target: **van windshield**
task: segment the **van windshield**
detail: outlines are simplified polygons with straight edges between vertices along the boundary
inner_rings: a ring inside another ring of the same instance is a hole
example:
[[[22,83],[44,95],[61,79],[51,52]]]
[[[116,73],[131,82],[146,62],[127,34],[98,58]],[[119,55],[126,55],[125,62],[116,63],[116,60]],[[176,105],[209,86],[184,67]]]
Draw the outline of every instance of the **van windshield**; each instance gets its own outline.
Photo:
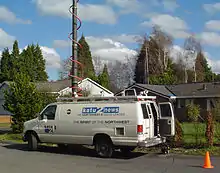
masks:
[[[143,114],[143,118],[146,119],[148,119],[149,118],[147,110],[146,104],[141,104]]]

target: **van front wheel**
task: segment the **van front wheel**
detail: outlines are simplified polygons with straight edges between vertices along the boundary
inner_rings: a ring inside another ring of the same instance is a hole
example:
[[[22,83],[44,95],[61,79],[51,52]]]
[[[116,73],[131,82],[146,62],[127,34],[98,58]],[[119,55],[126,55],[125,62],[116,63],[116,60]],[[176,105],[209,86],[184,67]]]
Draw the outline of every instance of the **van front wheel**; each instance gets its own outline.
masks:
[[[113,145],[111,141],[105,138],[103,139],[99,138],[99,140],[98,138],[95,144],[95,148],[96,152],[99,156],[104,158],[108,158],[112,157],[113,151]]]
[[[28,149],[32,151],[33,151],[37,150],[38,146],[38,142],[37,139],[33,133],[30,133],[28,136]]]

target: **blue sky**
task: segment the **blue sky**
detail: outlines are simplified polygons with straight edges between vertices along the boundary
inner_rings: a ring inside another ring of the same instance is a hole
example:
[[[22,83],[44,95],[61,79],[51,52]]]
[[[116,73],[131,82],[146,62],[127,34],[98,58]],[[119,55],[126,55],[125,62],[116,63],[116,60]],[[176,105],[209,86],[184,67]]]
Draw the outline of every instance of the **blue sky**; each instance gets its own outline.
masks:
[[[78,33],[78,37],[84,34],[90,46],[93,55],[105,60],[123,60],[125,56],[132,56],[136,54],[137,42],[134,38],[145,33],[149,34],[151,30],[151,26],[155,24],[159,25],[166,32],[174,37],[174,52],[178,51],[182,51],[183,41],[189,34],[194,33],[201,41],[205,53],[210,64],[215,72],[220,72],[220,60],[218,59],[220,43],[220,1],[214,0],[187,1],[181,0],[94,0],[80,0],[78,6],[78,13],[83,23]],[[16,38],[19,42],[19,46],[21,50],[30,43],[39,43],[43,50],[44,56],[47,61],[47,71],[51,79],[57,80],[61,61],[71,55],[71,49],[69,46],[68,34],[71,30],[71,17],[68,11],[69,6],[73,0],[17,0],[12,2],[12,0],[1,0],[0,5],[0,51],[5,47],[10,47]]]

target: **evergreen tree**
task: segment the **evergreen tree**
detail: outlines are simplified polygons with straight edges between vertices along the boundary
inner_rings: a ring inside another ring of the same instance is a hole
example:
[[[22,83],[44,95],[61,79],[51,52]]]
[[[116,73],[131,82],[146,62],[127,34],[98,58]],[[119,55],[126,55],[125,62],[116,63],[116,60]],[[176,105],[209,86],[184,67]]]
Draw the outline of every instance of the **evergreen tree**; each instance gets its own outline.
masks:
[[[5,81],[8,81],[10,78],[10,72],[12,65],[10,61],[10,53],[8,48],[7,48],[3,50],[2,55],[0,66],[1,70],[0,77],[0,81],[1,83]]]
[[[21,58],[20,56],[21,61],[20,66],[21,64],[20,68],[20,72],[26,74],[24,75],[28,75],[30,78],[30,79],[32,82],[35,81],[35,73],[34,69],[37,68],[35,64],[34,63],[34,56],[33,52],[34,50],[34,46],[32,45],[28,45],[26,49],[25,48],[21,54]]]
[[[78,61],[83,64],[84,68],[83,66],[83,77],[86,78],[86,77],[93,78],[95,76],[95,72],[93,64],[92,57],[88,43],[87,43],[85,38],[82,34],[81,40],[80,38],[79,42],[82,46],[82,48],[79,47],[78,50]],[[80,72],[79,71],[79,76],[81,76]]]
[[[34,57],[34,64],[35,66],[33,72],[34,70],[35,80],[38,81],[47,81],[48,79],[48,75],[46,71],[46,61],[43,56],[40,46],[38,44],[34,47],[33,51]]]
[[[110,79],[107,66],[105,63],[102,74],[101,73],[98,77],[100,85],[101,85],[107,89],[110,89]]]
[[[10,71],[10,76],[9,80],[12,81],[14,78],[16,74],[19,70],[20,64],[20,57],[19,59],[20,54],[18,42],[16,39],[14,43],[13,42],[13,47],[10,60],[10,64],[12,65]]]
[[[145,75],[146,57],[146,48],[147,40],[144,40],[144,42],[137,57],[136,65],[135,67],[134,80],[136,83],[140,83],[142,84],[146,83]]]
[[[26,121],[31,119],[35,117],[35,114],[39,112],[42,108],[42,100],[40,95],[37,91],[35,86],[31,81],[29,75],[20,73],[17,73],[15,76],[14,82],[10,84],[9,89],[5,91],[5,101],[4,105],[3,105],[5,109],[13,114],[12,121],[12,129],[14,133],[21,133],[23,130],[23,123]]]
[[[203,53],[200,51],[197,56],[196,59],[195,65],[196,73],[196,81],[199,82],[211,82],[212,80],[213,74]]]

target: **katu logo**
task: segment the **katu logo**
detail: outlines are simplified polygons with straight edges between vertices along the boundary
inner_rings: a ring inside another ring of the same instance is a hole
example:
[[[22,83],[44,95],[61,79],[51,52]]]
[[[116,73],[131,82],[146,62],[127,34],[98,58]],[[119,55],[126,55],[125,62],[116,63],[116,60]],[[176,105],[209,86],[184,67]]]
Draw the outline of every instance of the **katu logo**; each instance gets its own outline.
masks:
[[[119,107],[105,107],[101,108],[97,107],[85,107],[83,108],[82,109],[82,114],[95,114],[99,112],[107,114],[105,113],[119,113]]]

